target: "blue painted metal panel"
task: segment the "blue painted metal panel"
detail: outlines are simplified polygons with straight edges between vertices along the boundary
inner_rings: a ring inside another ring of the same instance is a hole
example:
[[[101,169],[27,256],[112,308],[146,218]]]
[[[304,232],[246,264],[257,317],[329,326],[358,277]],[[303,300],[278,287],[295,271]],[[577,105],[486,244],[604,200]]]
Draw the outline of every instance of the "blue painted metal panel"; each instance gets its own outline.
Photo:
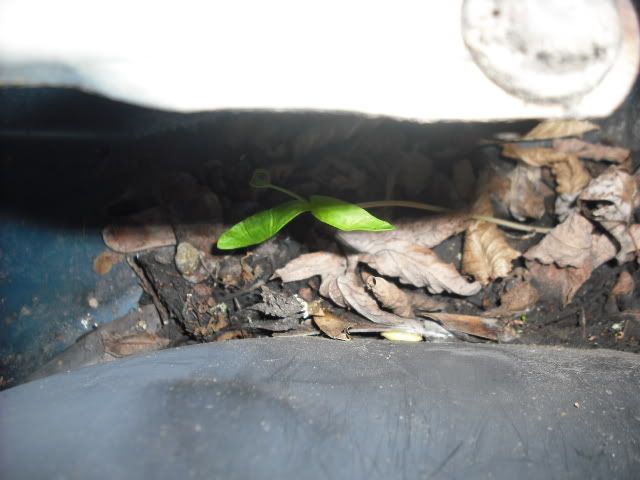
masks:
[[[99,230],[84,231],[6,219],[0,219],[0,338],[1,375],[18,380],[73,343],[81,336],[97,326],[119,317],[136,307],[142,292],[135,276],[126,263],[117,264],[108,274],[101,276],[93,270],[93,261],[105,248]]]

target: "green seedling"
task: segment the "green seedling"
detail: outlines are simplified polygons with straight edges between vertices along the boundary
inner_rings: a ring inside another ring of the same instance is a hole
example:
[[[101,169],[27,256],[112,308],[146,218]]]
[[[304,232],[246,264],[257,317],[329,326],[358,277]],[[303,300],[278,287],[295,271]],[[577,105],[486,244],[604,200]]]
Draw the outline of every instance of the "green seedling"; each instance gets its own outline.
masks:
[[[314,195],[307,199],[288,189],[272,184],[268,171],[260,169],[255,171],[249,184],[255,188],[267,188],[275,190],[292,197],[293,200],[255,214],[236,224],[222,234],[218,240],[217,247],[224,250],[241,248],[261,243],[272,237],[300,214],[310,212],[317,220],[344,231],[370,231],[375,232],[393,230],[393,225],[374,216],[364,209],[386,207],[403,207],[438,212],[446,212],[451,211],[443,207],[410,201],[384,200],[355,204],[343,201],[333,197]],[[478,215],[469,215],[470,218],[490,222],[514,229],[530,232],[547,233],[552,229],[541,227],[525,225],[496,218]]]
[[[268,172],[264,170],[256,170],[249,184],[255,188],[270,188],[290,196],[293,200],[253,215],[236,224],[222,234],[218,240],[217,245],[218,249],[233,249],[245,247],[261,243],[272,237],[285,226],[302,213],[309,212],[317,219],[322,222],[344,231],[386,231],[394,229],[393,225],[372,215],[360,206],[331,197],[315,195],[307,199],[287,189],[271,184]]]

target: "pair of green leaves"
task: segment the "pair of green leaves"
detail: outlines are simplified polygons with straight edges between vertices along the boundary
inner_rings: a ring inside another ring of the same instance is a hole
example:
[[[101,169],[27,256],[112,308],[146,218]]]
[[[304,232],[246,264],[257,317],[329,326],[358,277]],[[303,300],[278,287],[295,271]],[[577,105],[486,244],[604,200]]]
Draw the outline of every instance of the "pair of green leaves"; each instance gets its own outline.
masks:
[[[217,243],[219,249],[233,249],[245,247],[261,243],[269,239],[300,214],[310,212],[315,218],[340,230],[349,231],[359,230],[366,231],[385,231],[394,229],[393,225],[376,217],[357,205],[336,199],[335,197],[319,196],[311,196],[309,200],[294,200],[256,214],[236,224],[222,234]]]

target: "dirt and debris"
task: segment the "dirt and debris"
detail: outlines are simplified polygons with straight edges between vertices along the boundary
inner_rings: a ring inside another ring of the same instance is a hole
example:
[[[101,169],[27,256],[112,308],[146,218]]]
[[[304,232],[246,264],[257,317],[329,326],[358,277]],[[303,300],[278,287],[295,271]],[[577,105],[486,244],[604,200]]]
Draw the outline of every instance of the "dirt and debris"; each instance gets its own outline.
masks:
[[[241,159],[239,171],[224,170],[225,159],[211,160],[199,171],[155,174],[152,187],[145,193],[129,190],[119,201],[135,200],[139,210],[115,217],[102,233],[109,250],[96,259],[95,268],[99,274],[126,258],[146,292],[142,303],[156,311],[161,326],[158,330],[115,335],[100,333],[105,356],[122,356],[183,343],[220,341],[260,336],[324,335],[342,342],[362,333],[396,340],[469,341],[557,344],[586,348],[603,347],[640,352],[640,296],[635,293],[638,282],[640,182],[631,153],[624,145],[610,145],[600,138],[597,124],[583,121],[548,121],[520,134],[494,135],[492,141],[480,141],[463,151],[431,150],[416,136],[404,135],[400,129],[381,134],[376,128],[310,130],[288,139],[268,129],[250,139],[226,145],[227,153]],[[398,199],[440,205],[443,211],[436,214],[390,206],[371,212],[394,224],[395,230],[383,232],[337,231],[308,219],[299,219],[264,244],[234,252],[216,249],[216,240],[227,227],[282,200],[275,192],[251,189],[247,184],[253,168],[268,168],[272,181],[304,196],[324,194],[355,202]]]
[[[321,156],[310,169],[281,151],[284,147],[263,136],[255,147],[269,159],[271,179],[304,195],[324,193],[355,201],[398,198],[433,202],[453,211],[435,215],[388,207],[380,214],[397,228],[387,232],[340,232],[302,220],[262,245],[232,253],[215,249],[215,240],[229,224],[270,204],[274,194],[235,186],[230,191],[217,181],[213,188],[184,173],[170,181],[181,194],[163,196],[157,205],[104,228],[105,242],[113,251],[128,255],[146,281],[145,290],[192,341],[211,341],[269,335],[324,335],[343,341],[358,333],[404,332],[434,341],[488,341],[559,344],[588,347],[602,346],[639,351],[635,290],[640,226],[636,224],[640,197],[629,149],[599,142],[597,126],[589,121],[545,121],[522,135],[508,135],[508,141],[481,142],[452,165],[448,174],[436,168],[438,157],[416,144],[409,146],[406,138],[390,136],[387,143],[353,130],[348,136],[352,151],[326,157],[327,146],[337,141],[333,134],[316,137],[309,132],[293,144],[297,157]],[[523,232],[490,221],[494,218],[547,228],[549,233]],[[380,177],[381,159],[393,154],[398,160],[387,176]],[[377,149],[367,164],[360,161]]]

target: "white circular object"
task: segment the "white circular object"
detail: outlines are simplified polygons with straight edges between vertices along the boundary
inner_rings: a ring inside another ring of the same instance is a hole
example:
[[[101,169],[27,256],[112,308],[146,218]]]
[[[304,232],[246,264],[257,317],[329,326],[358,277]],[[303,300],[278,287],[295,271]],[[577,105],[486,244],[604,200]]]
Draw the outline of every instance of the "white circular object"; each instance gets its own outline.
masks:
[[[622,27],[615,0],[465,0],[462,9],[462,32],[464,41],[480,69],[494,82],[507,91],[526,100],[545,103],[567,101],[591,91],[603,78],[613,65],[619,53],[622,40]]]

